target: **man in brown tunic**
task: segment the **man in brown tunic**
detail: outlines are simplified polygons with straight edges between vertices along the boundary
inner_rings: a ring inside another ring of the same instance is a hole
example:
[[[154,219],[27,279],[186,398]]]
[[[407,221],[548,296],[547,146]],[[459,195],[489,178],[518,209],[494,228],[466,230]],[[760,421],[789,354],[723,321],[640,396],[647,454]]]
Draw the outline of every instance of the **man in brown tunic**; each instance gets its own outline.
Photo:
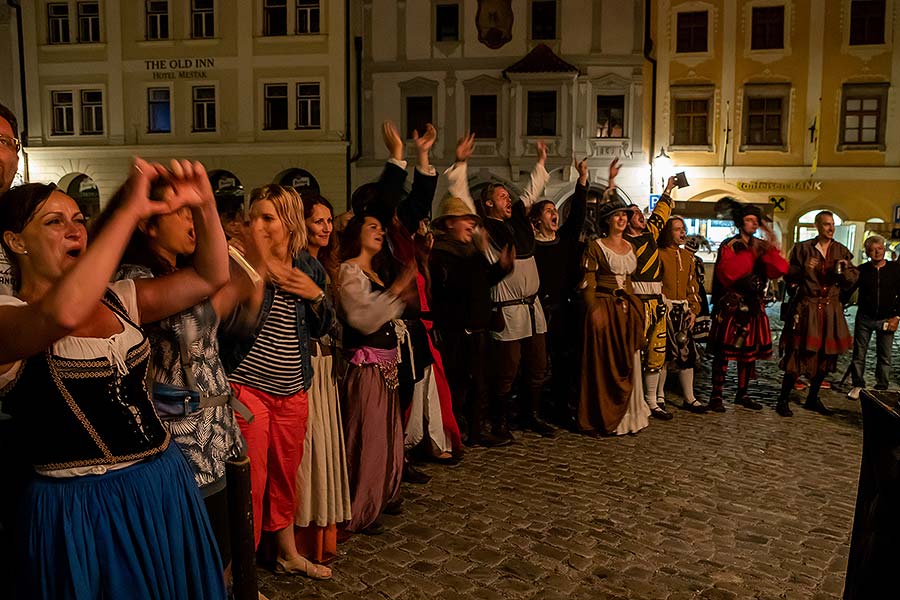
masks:
[[[844,315],[840,295],[841,290],[850,288],[858,278],[858,269],[851,264],[852,256],[847,247],[833,239],[835,229],[833,213],[822,210],[814,219],[819,234],[815,238],[796,244],[791,253],[789,262],[790,268],[786,278],[789,289],[793,289],[791,313],[780,342],[781,359],[780,366],[785,372],[776,411],[782,416],[792,416],[788,403],[790,393],[800,374],[808,377],[811,383],[804,407],[827,415],[832,413],[818,397],[820,387],[826,375],[835,371],[838,357],[852,346],[852,339]]]

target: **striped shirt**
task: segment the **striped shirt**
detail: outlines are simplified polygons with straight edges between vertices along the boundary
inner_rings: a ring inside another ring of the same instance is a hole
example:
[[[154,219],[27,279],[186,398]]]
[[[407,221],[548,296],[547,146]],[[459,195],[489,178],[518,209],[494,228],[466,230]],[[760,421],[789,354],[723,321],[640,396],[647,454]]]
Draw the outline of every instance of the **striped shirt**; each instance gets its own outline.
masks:
[[[301,363],[301,346],[297,333],[295,302],[297,298],[276,288],[272,307],[250,351],[229,378],[232,382],[249,386],[267,393],[282,396],[290,396],[303,389],[304,385]]]
[[[646,229],[640,234],[635,236],[626,234],[624,237],[633,245],[638,262],[637,269],[632,275],[632,281],[635,286],[635,293],[661,293],[662,274],[657,242],[659,236],[672,211],[672,200],[668,194],[663,194],[646,222]],[[642,289],[641,283],[656,284],[647,287],[647,291]]]

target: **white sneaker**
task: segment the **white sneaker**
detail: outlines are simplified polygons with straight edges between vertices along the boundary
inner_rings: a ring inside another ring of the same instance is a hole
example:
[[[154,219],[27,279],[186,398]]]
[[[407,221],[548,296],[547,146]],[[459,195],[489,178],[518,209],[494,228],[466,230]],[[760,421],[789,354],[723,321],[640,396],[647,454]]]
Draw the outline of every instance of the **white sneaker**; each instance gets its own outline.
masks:
[[[847,393],[847,397],[853,400],[859,400],[859,398],[862,388],[860,387],[854,387]]]

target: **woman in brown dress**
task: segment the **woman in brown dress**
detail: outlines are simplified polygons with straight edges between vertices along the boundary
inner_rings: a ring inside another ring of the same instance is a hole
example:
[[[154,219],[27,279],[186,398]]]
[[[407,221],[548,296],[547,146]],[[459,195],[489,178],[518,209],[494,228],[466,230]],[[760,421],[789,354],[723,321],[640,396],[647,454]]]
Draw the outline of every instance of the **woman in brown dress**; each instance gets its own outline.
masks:
[[[630,277],[638,264],[632,245],[622,237],[628,222],[628,205],[617,197],[599,209],[597,220],[606,235],[591,242],[584,254],[583,265],[586,274],[581,285],[587,309],[578,418],[579,429],[584,433],[617,435],[635,433],[648,425],[650,411],[643,399],[640,353],[643,337],[644,313],[641,301],[632,292]]]

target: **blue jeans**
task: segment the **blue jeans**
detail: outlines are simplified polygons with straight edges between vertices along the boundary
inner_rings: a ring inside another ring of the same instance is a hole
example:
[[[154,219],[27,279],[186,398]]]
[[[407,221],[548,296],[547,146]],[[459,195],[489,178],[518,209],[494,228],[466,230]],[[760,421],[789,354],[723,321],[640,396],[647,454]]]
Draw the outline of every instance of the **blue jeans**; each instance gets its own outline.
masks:
[[[873,330],[876,334],[876,383],[880,386],[888,387],[891,363],[891,354],[894,332],[886,331],[880,328],[883,322],[857,313],[854,330],[854,343],[851,367],[852,382],[855,387],[865,387],[865,381],[864,377],[866,357]]]

